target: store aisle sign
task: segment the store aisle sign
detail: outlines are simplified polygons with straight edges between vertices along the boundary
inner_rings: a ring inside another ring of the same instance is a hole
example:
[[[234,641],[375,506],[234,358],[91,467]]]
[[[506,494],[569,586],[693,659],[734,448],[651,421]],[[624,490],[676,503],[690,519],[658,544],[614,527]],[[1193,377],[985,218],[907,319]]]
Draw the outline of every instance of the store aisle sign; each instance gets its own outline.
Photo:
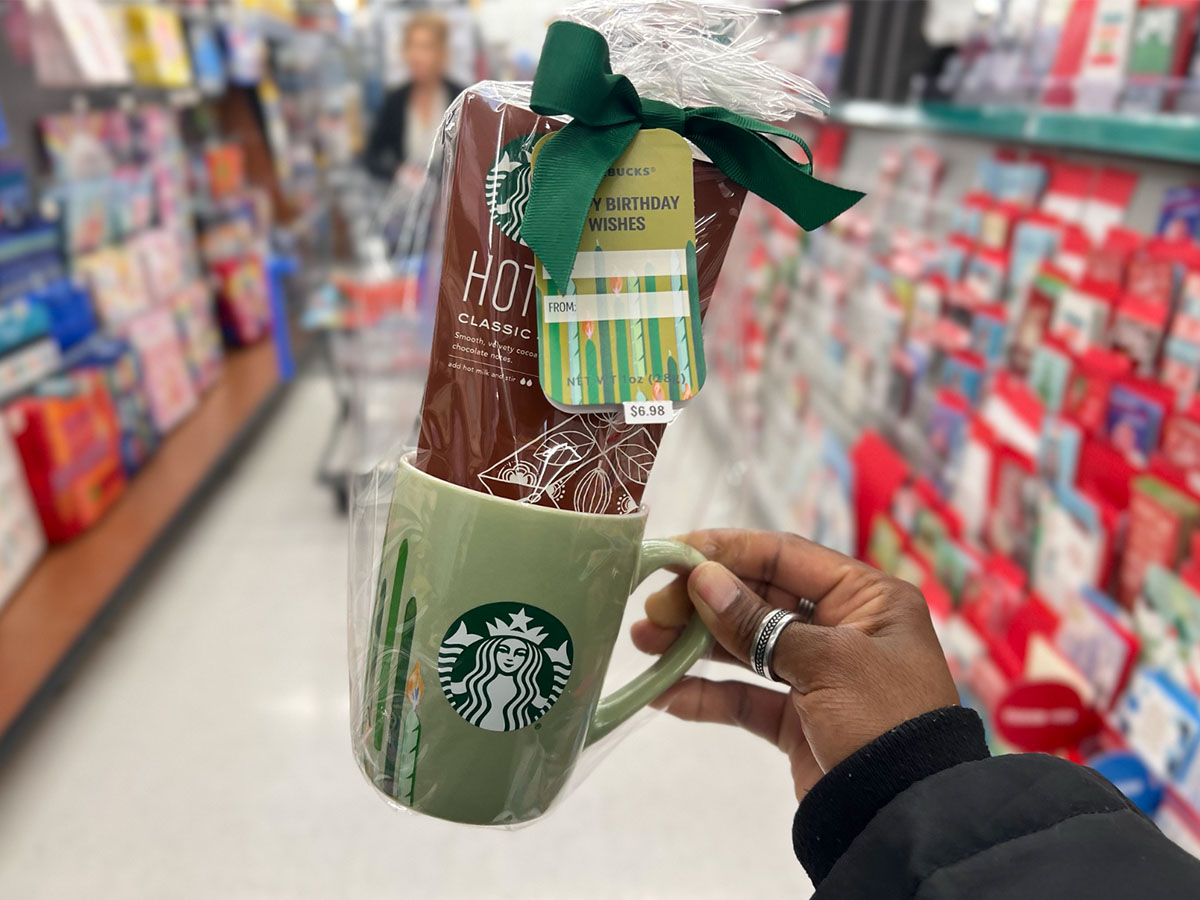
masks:
[[[1050,752],[1075,746],[1084,738],[1094,732],[1098,723],[1092,711],[1086,708],[1075,690],[1066,684],[1055,682],[1026,682],[1014,686],[997,706],[995,718],[997,732],[1004,741],[1024,752]]]

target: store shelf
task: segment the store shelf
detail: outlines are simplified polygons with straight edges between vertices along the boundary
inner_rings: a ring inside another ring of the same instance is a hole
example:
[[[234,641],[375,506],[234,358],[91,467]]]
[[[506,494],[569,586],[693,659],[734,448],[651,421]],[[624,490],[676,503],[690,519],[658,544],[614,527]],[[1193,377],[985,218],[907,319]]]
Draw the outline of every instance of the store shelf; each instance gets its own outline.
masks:
[[[228,354],[223,375],[188,419],[166,438],[157,453],[129,485],[121,499],[97,526],[76,540],[49,550],[20,589],[0,610],[0,759],[11,749],[23,728],[29,724],[61,685],[103,623],[131,591],[139,575],[168,542],[185,517],[228,468],[282,395],[284,384],[278,376],[274,345],[268,341]]]
[[[1106,115],[1004,107],[967,107],[944,104],[902,105],[871,101],[849,101],[834,105],[830,118],[843,124],[862,127],[952,134],[988,140],[1006,141],[1185,163],[1200,163],[1200,117],[1180,114],[1123,113]]]

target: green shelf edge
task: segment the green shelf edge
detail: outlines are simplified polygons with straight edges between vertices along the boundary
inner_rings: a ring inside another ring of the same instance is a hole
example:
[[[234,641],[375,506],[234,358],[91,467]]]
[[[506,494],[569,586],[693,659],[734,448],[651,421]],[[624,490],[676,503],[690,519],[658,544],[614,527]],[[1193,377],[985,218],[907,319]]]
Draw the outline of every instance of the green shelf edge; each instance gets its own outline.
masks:
[[[941,104],[901,105],[872,101],[847,101],[834,105],[831,116],[832,121],[853,126],[897,130],[915,130],[1037,145],[1049,145],[1083,151],[1160,160],[1175,163],[1200,164],[1200,117],[1190,115],[1128,114],[1094,115],[1000,107],[965,107]]]

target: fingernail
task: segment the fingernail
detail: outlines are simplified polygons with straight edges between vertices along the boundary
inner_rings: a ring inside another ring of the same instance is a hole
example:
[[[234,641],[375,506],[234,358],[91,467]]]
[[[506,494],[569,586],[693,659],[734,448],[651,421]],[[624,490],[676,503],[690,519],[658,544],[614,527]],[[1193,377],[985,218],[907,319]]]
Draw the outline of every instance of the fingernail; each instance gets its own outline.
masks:
[[[698,599],[717,613],[722,613],[732,604],[738,593],[738,585],[732,575],[720,564],[710,562],[697,567],[690,580],[690,586]]]

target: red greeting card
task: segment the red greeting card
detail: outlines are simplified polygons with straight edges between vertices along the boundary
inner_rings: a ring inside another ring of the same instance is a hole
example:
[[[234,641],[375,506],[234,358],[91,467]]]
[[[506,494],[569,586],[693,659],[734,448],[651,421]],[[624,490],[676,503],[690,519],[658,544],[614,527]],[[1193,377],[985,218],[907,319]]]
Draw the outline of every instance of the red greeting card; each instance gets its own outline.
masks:
[[[988,517],[987,541],[992,550],[1012,560],[1023,569],[1027,569],[1032,559],[1040,493],[1040,486],[1034,458],[1006,445],[1002,445],[996,449],[990,510]]]
[[[1104,167],[1099,173],[1083,213],[1082,224],[1093,240],[1101,240],[1124,219],[1138,181],[1137,173],[1130,170]]]
[[[1132,260],[1140,253],[1144,240],[1143,234],[1135,230],[1117,227],[1111,227],[1091,254],[1085,278],[1091,284],[1115,289],[1118,293],[1123,290]]]
[[[1116,286],[1086,280],[1077,286],[1066,291],[1059,298],[1050,327],[1050,333],[1064,341],[1074,353],[1083,353],[1090,348],[1105,346],[1109,325],[1120,294]]]
[[[960,463],[958,477],[951,492],[950,504],[960,517],[964,534],[972,539],[982,535],[989,506],[996,450],[998,443],[992,428],[979,416],[972,416],[969,422],[967,436]]]
[[[1160,448],[1163,426],[1167,416],[1175,404],[1174,391],[1154,380],[1129,375],[1117,380],[1110,392],[1105,431],[1112,444],[1136,466],[1144,469],[1151,456]]]
[[[1119,302],[1111,332],[1111,342],[1113,349],[1128,356],[1132,362],[1134,372],[1145,377],[1153,375],[1158,369],[1158,360],[1170,312],[1169,306],[1130,290]]]
[[[1193,408],[1187,412],[1174,414],[1170,416],[1165,427],[1162,446],[1162,455],[1169,464],[1188,472],[1200,472],[1200,412]]]
[[[1081,224],[1085,206],[1095,180],[1095,169],[1088,166],[1060,161],[1055,161],[1051,166],[1048,186],[1042,201],[1042,210],[1069,223]]]
[[[1133,363],[1123,354],[1093,347],[1076,358],[1063,406],[1063,412],[1078,421],[1083,428],[1092,433],[1100,433],[1105,429],[1111,389],[1115,382],[1130,372]]]
[[[1086,273],[1088,261],[1092,255],[1093,242],[1086,232],[1077,225],[1070,225],[1064,230],[1058,251],[1054,258],[1054,264],[1075,281],[1082,279]]]
[[[1058,48],[1047,81],[1043,101],[1047,106],[1064,107],[1074,105],[1076,82],[1083,64],[1096,12],[1098,0],[1075,0],[1060,33]]]
[[[858,555],[863,555],[866,550],[871,524],[877,514],[885,513],[890,509],[894,492],[912,476],[908,464],[883,436],[870,429],[866,428],[852,449],[850,454],[856,474],[855,502],[856,506],[856,533],[859,537]]]
[[[1156,477],[1144,476],[1134,480],[1130,506],[1126,546],[1119,574],[1117,597],[1123,606],[1130,609],[1140,593],[1146,573],[1152,564],[1160,564],[1172,570],[1180,560],[1187,542],[1200,516],[1200,503]]]

